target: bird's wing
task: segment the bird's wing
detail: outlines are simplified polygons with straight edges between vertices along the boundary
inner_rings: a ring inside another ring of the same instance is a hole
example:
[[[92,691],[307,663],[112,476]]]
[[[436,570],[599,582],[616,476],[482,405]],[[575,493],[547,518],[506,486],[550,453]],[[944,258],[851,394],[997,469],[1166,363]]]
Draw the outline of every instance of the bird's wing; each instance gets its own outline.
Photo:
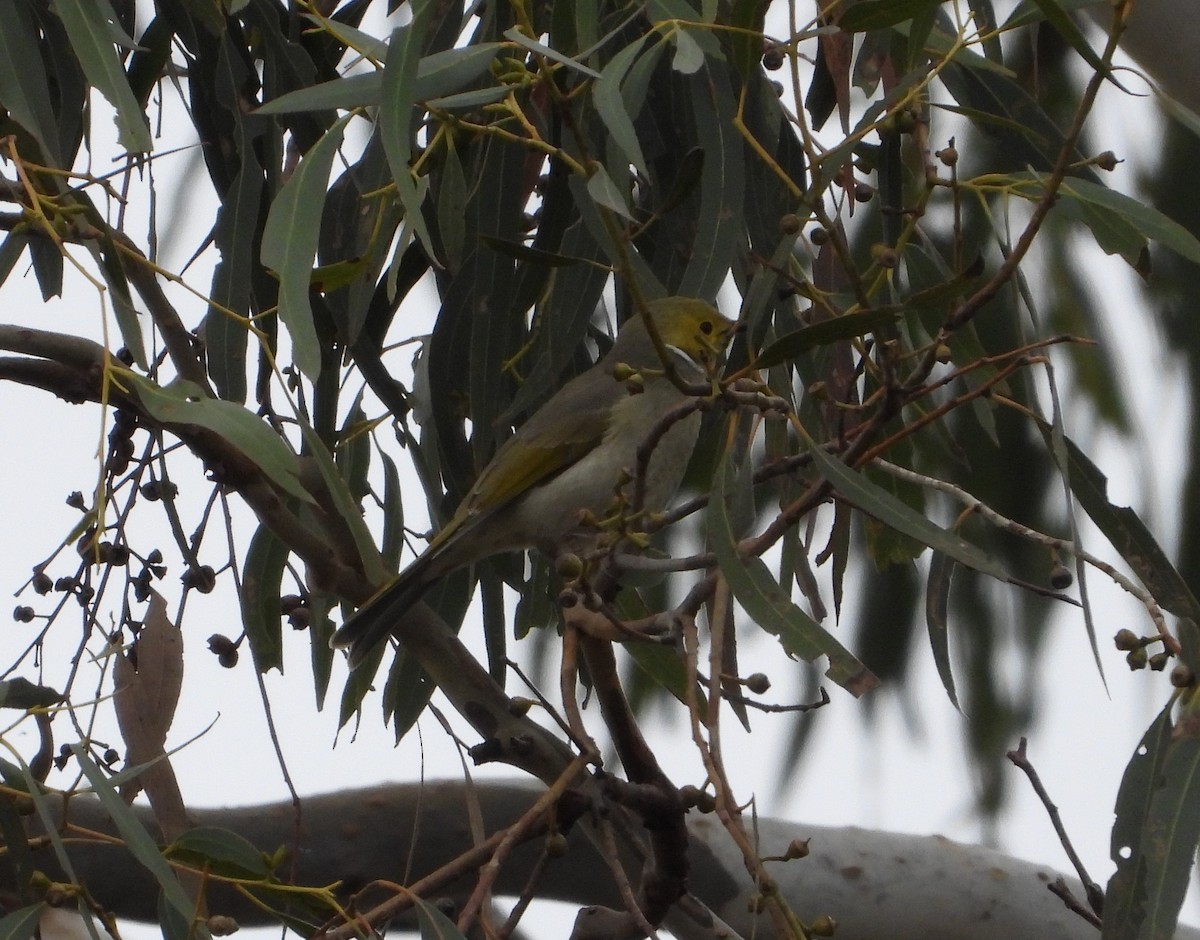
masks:
[[[523,493],[549,480],[568,467],[576,463],[600,444],[607,429],[609,409],[606,404],[602,407],[586,407],[577,409],[567,418],[557,416],[553,427],[538,427],[537,415],[516,435],[505,442],[479,476],[464,502],[470,515],[489,513],[507,504]]]

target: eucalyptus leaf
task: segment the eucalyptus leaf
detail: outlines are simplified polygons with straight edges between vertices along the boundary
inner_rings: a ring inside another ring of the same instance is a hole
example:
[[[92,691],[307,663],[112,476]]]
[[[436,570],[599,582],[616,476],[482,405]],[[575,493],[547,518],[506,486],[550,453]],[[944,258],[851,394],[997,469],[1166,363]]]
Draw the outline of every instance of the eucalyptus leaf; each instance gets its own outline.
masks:
[[[260,525],[251,540],[245,554],[239,598],[243,625],[257,671],[262,674],[274,668],[282,670],[281,584],[290,550],[266,525]]]
[[[92,789],[109,815],[126,847],[138,863],[148,870],[159,884],[166,907],[192,929],[189,933],[198,940],[211,940],[211,935],[203,920],[193,921],[195,906],[184,890],[176,874],[167,863],[154,840],[137,818],[132,808],[125,803],[103,771],[90,757],[84,747],[78,744],[70,744],[71,752]]]
[[[601,78],[601,73],[578,61],[564,54],[529,37],[516,25],[503,32],[505,37],[530,51],[567,67],[589,78],[597,79]]]
[[[878,686],[878,679],[827,631],[792,601],[760,558],[742,556],[737,546],[727,503],[733,498],[733,461],[727,455],[721,462],[714,480],[714,490],[707,516],[708,541],[717,557],[720,569],[736,599],[760,628],[777,637],[786,652],[810,662],[824,655],[830,660],[826,675],[857,698]]]
[[[71,44],[88,79],[104,96],[115,109],[119,143],[130,153],[148,153],[154,148],[147,119],[132,91],[113,44],[113,24],[109,18],[114,15],[109,5],[83,0],[54,0],[53,8],[63,23]]]
[[[142,404],[155,419],[167,425],[195,425],[213,432],[234,446],[253,462],[284,492],[311,504],[314,500],[300,482],[296,456],[278,435],[262,420],[240,405],[210,398],[194,384],[183,380],[177,380],[167,386],[160,386],[134,373],[127,373],[121,378],[134,390]]]
[[[321,353],[309,295],[311,275],[316,254],[322,216],[332,164],[351,114],[337,121],[307,153],[272,203],[263,233],[261,255],[263,264],[277,272],[280,282],[278,314],[287,327],[292,340],[294,360],[301,371],[312,380],[318,378],[321,367]]]
[[[1009,575],[999,561],[979,547],[960,536],[937,525],[892,494],[869,480],[862,474],[848,467],[841,461],[830,456],[814,443],[809,450],[820,473],[848,500],[860,510],[931,548],[941,552],[968,567],[1002,581],[1010,580]]]
[[[857,311],[815,323],[780,337],[764,349],[755,360],[756,368],[766,368],[792,360],[816,348],[867,334],[895,322],[900,313],[893,309]]]
[[[31,940],[37,933],[42,915],[50,910],[49,905],[44,902],[38,902],[12,911],[0,918],[0,940]]]
[[[10,116],[36,139],[43,152],[44,158],[57,166],[61,159],[59,133],[55,118],[47,76],[38,47],[37,29],[24,5],[18,3],[9,5],[5,12],[4,28],[0,30],[0,103]]]

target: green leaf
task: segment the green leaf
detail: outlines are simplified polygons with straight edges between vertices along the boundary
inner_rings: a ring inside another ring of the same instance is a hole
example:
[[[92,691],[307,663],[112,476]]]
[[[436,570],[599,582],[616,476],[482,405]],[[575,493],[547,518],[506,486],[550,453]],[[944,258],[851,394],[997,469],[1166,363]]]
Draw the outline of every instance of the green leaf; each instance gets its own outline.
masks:
[[[357,108],[379,106],[383,101],[384,74],[381,70],[367,73],[347,76],[287,93],[259,107],[254,113],[270,115],[331,109],[350,110]],[[504,44],[492,42],[442,51],[420,59],[416,72],[413,95],[414,101],[428,101],[452,95],[481,76],[488,74],[491,63]]]
[[[423,58],[419,61],[416,77],[415,95],[418,101],[445,96],[458,90],[481,76],[488,74],[497,53],[504,48],[504,44],[497,42],[484,42],[464,47],[445,50]]]
[[[623,648],[639,669],[648,676],[653,683],[665,690],[682,703],[686,703],[686,691],[687,681],[686,670],[678,653],[669,646],[655,643],[627,643]],[[706,701],[704,689],[697,689],[695,700],[702,709]]]
[[[1046,19],[1072,48],[1076,50],[1094,72],[1102,74],[1118,88],[1129,94],[1128,90],[1113,77],[1111,67],[1093,50],[1074,19],[1070,16],[1061,0],[1034,0]]]
[[[737,106],[727,79],[728,67],[714,59],[704,71],[687,81],[693,119],[699,130],[698,140],[703,149],[699,194],[699,203],[687,266],[675,292],[687,296],[716,296],[727,279],[745,231],[743,212],[745,200],[744,160],[745,142],[736,130]]]
[[[62,694],[47,686],[35,684],[22,677],[0,681],[0,707],[14,708],[24,710],[48,708],[63,701]]]
[[[110,817],[127,849],[134,859],[150,872],[158,883],[168,907],[187,924],[191,925],[190,935],[200,940],[211,940],[211,936],[202,919],[193,922],[195,907],[150,835],[134,814],[133,810],[124,802],[103,771],[92,761],[84,747],[78,744],[70,744],[71,751],[93,791]]]
[[[395,461],[388,454],[380,452],[384,470],[384,489],[382,505],[383,513],[383,532],[381,540],[381,554],[385,568],[390,571],[397,571],[404,544],[404,509],[402,495],[403,491]]]
[[[248,337],[247,325],[230,317],[226,310],[245,316],[249,314],[254,265],[253,248],[257,234],[264,191],[264,177],[251,149],[243,153],[242,165],[225,195],[215,225],[214,241],[222,257],[214,271],[209,308],[204,321],[205,350],[208,373],[222,398],[234,402],[244,402],[247,394],[246,364]]]
[[[732,28],[728,38],[732,48],[731,61],[744,82],[756,70],[763,55],[762,35],[764,30],[766,12],[769,5],[758,0],[733,0],[729,21]]]
[[[326,488],[342,521],[353,537],[366,577],[374,583],[380,583],[386,578],[387,574],[369,529],[362,516],[361,508],[354,497],[319,435],[307,422],[301,422],[301,429],[305,442],[308,456],[315,460]]]
[[[315,502],[299,480],[297,458],[282,439],[262,420],[240,405],[210,398],[195,384],[184,380],[177,380],[164,388],[135,373],[124,373],[121,380],[129,385],[152,417],[167,425],[195,425],[211,431],[234,446],[261,469],[281,490],[307,503]]]
[[[413,139],[413,112],[416,99],[416,74],[418,66],[420,46],[430,18],[431,2],[412,2],[413,19],[407,28],[394,30],[391,36],[384,74],[379,122],[379,133],[398,194],[405,211],[405,224],[418,236],[431,258],[435,256],[432,242],[421,208],[425,193],[414,178],[409,164]]]
[[[957,534],[940,527],[893,495],[870,481],[862,474],[853,470],[840,461],[828,455],[817,445],[810,444],[809,450],[820,473],[850,502],[863,512],[928,546],[947,555],[965,566],[1006,582],[1010,579],[1000,562],[977,546]]]
[[[1110,254],[1119,253],[1132,266],[1137,268],[1144,245],[1139,239],[1130,239],[1128,232],[1131,228],[1140,238],[1155,241],[1194,263],[1200,263],[1200,240],[1188,230],[1153,207],[1102,185],[1075,178],[1067,178],[1059,191],[1056,209],[1077,218],[1091,229],[1100,247]]]
[[[421,940],[467,940],[452,921],[435,906],[413,895],[412,899],[417,916]]]
[[[13,911],[0,918],[0,940],[29,940],[36,934],[42,914],[49,910],[49,906],[43,902],[39,902]]]
[[[1128,507],[1117,507],[1107,499],[1107,479],[1070,438],[1064,438],[1068,456],[1068,479],[1071,490],[1083,509],[1150,592],[1161,607],[1178,616],[1200,623],[1200,605],[1188,584],[1177,571],[1136,512]],[[1050,429],[1047,425],[1042,431],[1050,444]]]
[[[0,859],[0,877],[11,891],[30,884],[36,870],[46,864],[43,860],[36,864],[30,845],[31,840],[22,817],[22,811],[28,811],[23,799],[19,805],[13,793],[0,795],[0,844],[4,844],[5,854]],[[4,761],[4,766],[0,768],[4,782],[10,787],[24,791],[28,789],[21,768]],[[0,940],[7,936],[6,931],[0,927]],[[18,899],[10,892],[11,903]]]
[[[461,266],[466,246],[466,211],[469,195],[469,188],[452,134],[447,136],[444,150],[445,158],[441,171],[437,178],[437,210],[438,226],[445,253],[444,263],[451,272],[457,271]]]
[[[1190,723],[1172,724],[1170,713],[1173,703],[1168,703],[1146,732],[1129,763],[1118,794],[1111,846],[1116,871],[1107,886],[1102,940],[1167,940],[1173,937],[1200,836],[1200,741]]]
[[[123,344],[133,357],[136,364],[147,371],[149,364],[146,354],[140,320],[132,299],[121,257],[110,229],[105,226],[99,239],[88,241],[88,248],[97,262],[106,283]]]
[[[968,49],[961,48],[954,52],[954,59],[943,66],[941,76],[946,88],[979,129],[989,136],[997,150],[996,169],[1005,168],[1011,171],[1022,171],[1031,165],[1035,171],[1049,171],[1054,165],[1065,141],[1063,131],[1032,96],[1027,93],[1011,74]],[[936,40],[949,41],[935,30],[930,39],[931,45],[942,46],[938,52],[949,53],[951,48]],[[1076,150],[1072,155],[1074,159],[1083,160]]]
[[[644,177],[650,177],[632,117],[636,116],[628,106],[621,90],[621,84],[627,72],[641,51],[645,39],[644,35],[624,48],[609,61],[592,89],[592,95],[597,114],[605,125],[613,141],[623,152],[631,165]]]
[[[229,830],[217,827],[197,827],[186,832],[165,848],[165,854],[170,859],[201,868],[224,877],[243,879],[264,879],[272,877],[272,871],[262,852],[242,836]]]
[[[133,93],[113,44],[113,25],[108,18],[114,15],[109,5],[85,0],[54,0],[53,7],[63,24],[71,44],[88,79],[104,96],[115,109],[119,144],[129,153],[146,153],[154,149],[148,123]]]
[[[777,637],[787,654],[812,662],[824,654],[829,660],[828,677],[857,697],[877,687],[878,679],[826,630],[793,602],[774,579],[764,562],[758,557],[743,557],[738,550],[727,504],[735,497],[732,491],[733,460],[727,455],[722,461],[714,478],[714,498],[710,500],[707,517],[708,540],[718,560],[719,567],[734,596],[758,626]]]
[[[536,248],[526,244],[481,233],[480,241],[499,253],[537,265],[549,267],[561,267],[579,264],[589,264],[594,263],[591,259],[560,254]]]
[[[923,554],[925,547],[923,543],[872,517],[864,519],[865,547],[867,555],[881,571],[893,565],[911,562]],[[917,484],[886,474],[874,467],[868,467],[864,472],[864,477],[882,491],[887,493],[919,515],[923,515],[925,505],[923,489]],[[901,463],[911,463],[913,459],[911,441],[907,440],[898,444],[892,456]]]
[[[954,560],[937,551],[932,553],[926,591],[926,624],[935,665],[944,688],[952,704],[961,711],[957,695],[950,659],[948,634],[949,630],[948,617],[949,595],[955,564]]]
[[[552,61],[557,62],[587,77],[595,79],[601,78],[601,74],[588,66],[557,51],[529,37],[518,26],[512,26],[502,34],[508,39],[527,49]]]
[[[864,335],[894,323],[900,315],[896,309],[874,309],[849,313],[804,327],[780,337],[763,350],[755,361],[755,368],[764,369],[796,358],[813,349]]]
[[[390,719],[397,742],[408,732],[424,712],[436,688],[432,679],[419,663],[401,646],[393,661],[384,687],[382,704],[385,721]],[[460,569],[439,580],[425,596],[424,601],[432,607],[455,633],[460,629],[471,599],[471,591],[474,581],[470,569]],[[387,649],[387,644],[382,644],[381,649]]]
[[[302,112],[317,112],[330,109],[345,110],[379,106],[382,96],[383,74],[380,70],[369,73],[350,75],[286,93],[265,103],[253,112],[259,115],[275,115]]]
[[[37,31],[25,4],[9,4],[5,9],[4,27],[0,31],[0,103],[14,120],[33,136],[41,148],[44,159],[58,166],[63,158],[48,83],[47,71],[39,52]]]
[[[705,55],[700,45],[688,30],[681,28],[676,30],[671,34],[671,38],[676,48],[675,54],[672,60],[672,68],[679,73],[686,75],[694,74],[704,66],[705,60]]]
[[[1022,0],[1014,8],[1000,28],[1000,32],[1005,32],[1045,21],[1046,15],[1039,0]],[[1075,12],[1092,7],[1109,7],[1108,0],[1057,0],[1059,8],[1069,13]]]
[[[281,583],[290,550],[266,525],[260,525],[253,536],[246,552],[243,566],[240,604],[243,624],[257,671],[262,675],[274,667],[282,671]]]
[[[505,86],[490,86],[482,88],[458,93],[443,97],[429,99],[426,103],[431,110],[470,110],[502,100],[511,94],[511,89]]]
[[[597,166],[586,184],[588,193],[596,203],[612,211],[630,221],[635,221],[625,197],[602,166]]]
[[[309,295],[311,274],[316,253],[322,216],[332,164],[347,124],[353,115],[347,115],[338,120],[306,154],[272,203],[263,232],[261,255],[263,264],[277,272],[280,282],[278,313],[288,330],[292,340],[294,362],[306,376],[314,380],[319,376],[321,364],[320,344],[315,328]]]

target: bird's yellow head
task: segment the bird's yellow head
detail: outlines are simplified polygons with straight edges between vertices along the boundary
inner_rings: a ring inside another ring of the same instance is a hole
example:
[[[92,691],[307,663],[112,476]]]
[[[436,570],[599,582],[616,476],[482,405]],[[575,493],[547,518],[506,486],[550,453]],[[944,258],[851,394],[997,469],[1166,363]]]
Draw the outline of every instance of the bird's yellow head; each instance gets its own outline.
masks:
[[[736,323],[723,316],[710,304],[700,299],[681,297],[669,297],[651,301],[647,305],[646,315],[652,318],[659,334],[668,351],[679,357],[679,364],[700,370],[719,357],[729,343],[736,328]],[[653,365],[657,357],[641,316],[627,323],[620,333],[614,352],[631,363],[640,366]]]

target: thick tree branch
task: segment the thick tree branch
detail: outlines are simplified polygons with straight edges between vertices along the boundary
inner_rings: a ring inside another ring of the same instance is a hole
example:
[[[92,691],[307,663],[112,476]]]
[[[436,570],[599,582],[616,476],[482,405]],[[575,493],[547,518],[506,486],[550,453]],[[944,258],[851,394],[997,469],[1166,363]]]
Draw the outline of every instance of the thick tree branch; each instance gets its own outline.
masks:
[[[796,837],[810,839],[811,855],[806,859],[774,864],[779,885],[793,909],[809,919],[826,912],[838,921],[838,940],[883,940],[920,937],[924,940],[1010,940],[1014,937],[1052,937],[1058,940],[1094,940],[1095,930],[1066,908],[1050,889],[1059,876],[1052,869],[939,837],[913,836],[758,819],[763,854],[780,853]],[[441,781],[422,790],[418,785],[388,786],[305,799],[299,846],[293,845],[294,807],[288,802],[248,808],[193,810],[197,825],[231,828],[268,852],[289,845],[295,859],[297,884],[324,885],[340,880],[347,892],[378,878],[401,881],[410,862],[415,878],[446,864],[473,845],[464,810],[469,793],[462,782]],[[747,908],[750,886],[737,876],[743,862],[716,819],[689,814],[691,892],[742,937],[753,935],[755,923]],[[117,845],[93,841],[70,845],[72,865],[96,897],[123,919],[156,921],[158,885]],[[577,904],[619,905],[605,863],[587,841],[572,833],[565,857],[545,869],[540,895]],[[511,824],[536,801],[540,787],[513,782],[490,782],[475,786],[488,834]],[[540,839],[516,848],[497,876],[497,893],[517,896],[541,851]],[[228,892],[213,894],[213,912],[230,913],[244,926],[267,924],[264,912]],[[70,820],[82,829],[109,833],[113,829],[98,802],[78,797],[70,802]],[[696,937],[697,917],[681,925],[681,910],[693,907],[686,899],[666,920],[678,936]],[[443,895],[463,902],[475,883],[469,876],[450,885]],[[411,861],[407,855],[418,809],[424,814]],[[50,850],[43,849],[35,861],[57,876]],[[1184,927],[1176,933],[1177,940],[1200,940],[1200,931]],[[138,808],[151,825],[149,808]]]

